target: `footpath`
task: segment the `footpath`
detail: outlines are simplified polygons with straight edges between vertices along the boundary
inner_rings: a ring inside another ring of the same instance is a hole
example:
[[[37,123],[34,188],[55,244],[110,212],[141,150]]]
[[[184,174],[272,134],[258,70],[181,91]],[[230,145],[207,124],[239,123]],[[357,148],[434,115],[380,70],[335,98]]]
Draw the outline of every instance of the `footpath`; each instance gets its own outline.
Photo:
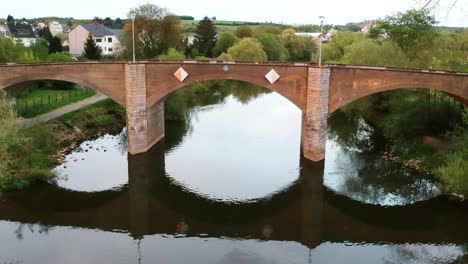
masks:
[[[108,98],[105,95],[99,94],[98,95],[76,102],[57,109],[45,114],[35,117],[27,119],[23,118],[18,118],[17,122],[19,126],[25,128],[29,128],[36,125],[40,123],[46,122],[63,115],[70,112],[74,111],[103,100]]]

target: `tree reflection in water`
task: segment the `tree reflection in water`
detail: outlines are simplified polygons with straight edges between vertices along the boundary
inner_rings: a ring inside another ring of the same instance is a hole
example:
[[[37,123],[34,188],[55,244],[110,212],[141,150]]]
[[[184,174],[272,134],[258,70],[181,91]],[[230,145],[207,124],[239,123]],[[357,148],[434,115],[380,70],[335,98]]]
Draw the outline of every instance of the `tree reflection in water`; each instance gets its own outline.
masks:
[[[401,205],[414,203],[418,201],[426,200],[441,194],[434,180],[423,173],[394,162],[386,160],[382,156],[387,144],[380,133],[360,117],[350,116],[341,111],[337,111],[329,119],[325,183],[331,188],[338,192],[360,201],[373,204],[390,205]]]

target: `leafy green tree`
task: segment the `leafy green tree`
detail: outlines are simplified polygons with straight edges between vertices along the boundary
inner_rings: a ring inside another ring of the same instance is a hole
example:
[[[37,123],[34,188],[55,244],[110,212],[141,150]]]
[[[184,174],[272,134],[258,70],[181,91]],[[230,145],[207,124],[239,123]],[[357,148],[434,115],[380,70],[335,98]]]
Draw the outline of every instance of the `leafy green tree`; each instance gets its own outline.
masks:
[[[434,27],[436,21],[428,9],[421,9],[419,10],[413,9],[401,14],[401,12],[393,16],[388,16],[379,22],[377,26],[372,29],[369,36],[376,39],[380,34],[385,33],[404,50],[408,52],[416,47],[418,42],[425,38],[432,38],[435,32]]]
[[[398,45],[391,41],[386,41],[381,44],[374,41],[370,39],[361,39],[363,40],[357,41],[346,47],[344,58],[344,62],[348,64],[368,65],[375,66],[381,66],[404,67],[408,65],[409,61],[404,52],[400,49]]]
[[[464,45],[463,35],[458,33],[450,32],[441,32],[432,40],[432,61],[431,65],[433,69],[457,71],[463,72],[464,71],[468,71],[468,50],[465,50]]]
[[[39,36],[44,39],[48,41],[49,43],[53,37],[50,31],[49,27],[45,26],[47,27],[42,28],[39,32]]]
[[[180,19],[177,17],[172,15],[168,9],[151,4],[144,4],[130,10],[129,15],[135,15],[135,48],[137,56],[141,58],[154,58],[166,52],[170,48],[177,47],[182,41],[182,29],[180,25]],[[132,49],[132,22],[129,18],[124,28],[125,36],[125,43],[127,55],[130,56]]]
[[[49,54],[49,51],[48,42],[44,40],[38,40],[30,46],[30,48],[35,58],[39,61],[46,61]]]
[[[273,61],[285,61],[289,59],[289,55],[287,50],[284,46],[280,38],[276,35],[265,33],[261,34],[256,34],[256,38],[262,45],[264,50],[268,57],[268,60]]]
[[[195,45],[199,52],[199,54],[203,55],[207,57],[212,57],[213,53],[213,49],[215,46],[217,38],[217,33],[216,28],[212,22],[212,20],[206,17],[200,21],[197,27],[195,38]]]
[[[312,50],[313,52],[314,45],[310,39],[303,37],[297,36],[295,29],[285,29],[281,34],[281,39],[290,56],[290,59],[294,61],[310,61]]]
[[[224,52],[216,58],[219,60],[226,61],[230,61],[234,60],[230,54]]]
[[[343,60],[344,55],[347,48],[352,44],[359,41],[366,39],[364,35],[360,33],[356,33],[348,31],[340,31],[332,37],[330,41],[322,46],[322,61],[328,63],[350,63]],[[318,59],[318,54],[316,54],[316,62]]]
[[[240,25],[236,30],[234,34],[239,38],[251,38],[253,36],[253,32],[251,27],[247,25]]]
[[[50,39],[49,46],[49,54],[58,53],[62,52],[63,50],[63,48],[61,40],[59,37],[55,36]]]
[[[159,58],[161,60],[183,60],[186,58],[185,55],[178,51],[174,48],[170,48],[167,53],[168,54],[160,55]]]
[[[9,15],[8,14],[7,20],[7,24],[13,24],[14,25],[15,24],[15,20],[13,16]]]
[[[36,60],[31,50],[27,48],[23,45],[19,43],[14,43],[11,39],[7,38],[0,38],[0,62],[11,62],[28,63],[35,62]]]
[[[102,57],[101,56],[102,51],[100,47],[98,47],[91,33],[89,33],[87,40],[86,40],[84,49],[83,54],[84,57],[90,60],[98,60]]]
[[[232,33],[228,32],[225,32],[221,33],[219,38],[217,41],[213,50],[213,56],[216,57],[220,56],[223,53],[227,52],[228,49],[236,44],[238,41],[237,37]]]
[[[182,44],[182,36],[181,34],[182,30],[180,26],[180,20],[177,16],[171,15],[163,18],[161,25],[161,35],[159,43],[159,47],[161,52],[163,53],[167,52],[169,48],[181,48]]]
[[[48,56],[46,61],[49,62],[68,62],[76,60],[68,53],[63,53],[63,52],[61,53],[53,53],[49,55]]]
[[[108,27],[112,27],[112,26],[114,22],[110,17],[106,17],[103,22],[104,26]]]
[[[258,40],[251,38],[243,38],[239,43],[232,47],[228,49],[228,53],[234,60],[247,61],[267,61],[268,57],[264,50],[262,44]]]

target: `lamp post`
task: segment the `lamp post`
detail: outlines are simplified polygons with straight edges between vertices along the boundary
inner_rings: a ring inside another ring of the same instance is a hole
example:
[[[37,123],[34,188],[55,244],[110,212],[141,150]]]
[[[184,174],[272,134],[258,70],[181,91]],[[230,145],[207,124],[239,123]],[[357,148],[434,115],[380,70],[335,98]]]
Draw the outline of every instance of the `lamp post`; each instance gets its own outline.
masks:
[[[320,34],[319,51],[319,67],[321,67],[322,53],[322,43],[323,27],[323,22],[325,17],[323,16],[319,16],[320,22],[321,22],[320,29]]]
[[[132,43],[133,59],[133,63],[137,62],[136,61],[135,54],[135,35],[134,24],[136,15],[133,12],[130,16],[132,20]]]

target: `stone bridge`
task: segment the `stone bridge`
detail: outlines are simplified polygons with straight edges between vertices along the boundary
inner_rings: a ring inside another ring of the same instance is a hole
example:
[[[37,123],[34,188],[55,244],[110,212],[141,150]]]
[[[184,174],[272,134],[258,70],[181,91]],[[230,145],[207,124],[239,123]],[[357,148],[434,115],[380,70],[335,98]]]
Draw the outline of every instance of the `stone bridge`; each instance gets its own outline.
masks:
[[[328,114],[349,103],[365,96],[384,91],[406,88],[427,88],[446,92],[466,104],[468,100],[468,73],[462,73],[377,67],[370,67],[339,65],[328,65],[321,67],[313,64],[299,63],[277,63],[200,61],[155,62],[143,62],[134,63],[114,61],[115,62],[87,62],[36,64],[9,64],[0,66],[0,90],[21,83],[39,80],[61,80],[77,83],[91,88],[109,97],[127,109],[128,151],[132,154],[144,153],[164,137],[164,100],[171,93],[185,86],[198,82],[212,80],[237,80],[256,84],[270,89],[280,94],[289,100],[303,112],[302,145],[304,156],[308,159],[315,161],[324,159]]]

